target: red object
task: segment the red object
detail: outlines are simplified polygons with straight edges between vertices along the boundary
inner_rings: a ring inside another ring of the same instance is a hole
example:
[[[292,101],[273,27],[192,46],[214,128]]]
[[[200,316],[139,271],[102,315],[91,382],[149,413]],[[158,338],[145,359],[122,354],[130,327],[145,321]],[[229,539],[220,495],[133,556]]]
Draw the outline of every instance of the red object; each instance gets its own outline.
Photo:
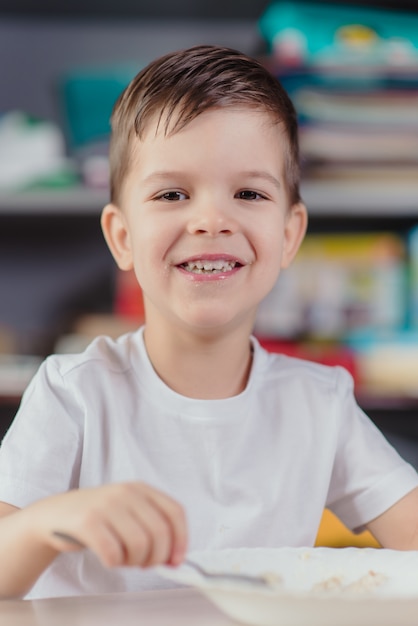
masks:
[[[114,311],[116,315],[134,320],[140,323],[144,323],[144,307],[142,291],[138,283],[133,270],[129,271],[123,271],[119,270],[117,275],[114,307]]]
[[[330,366],[340,365],[350,372],[356,384],[359,382],[359,378],[357,369],[355,356],[352,350],[346,347],[342,346],[315,344],[308,344],[286,341],[277,339],[257,337],[261,345],[269,352],[284,354],[289,356],[319,363]]]

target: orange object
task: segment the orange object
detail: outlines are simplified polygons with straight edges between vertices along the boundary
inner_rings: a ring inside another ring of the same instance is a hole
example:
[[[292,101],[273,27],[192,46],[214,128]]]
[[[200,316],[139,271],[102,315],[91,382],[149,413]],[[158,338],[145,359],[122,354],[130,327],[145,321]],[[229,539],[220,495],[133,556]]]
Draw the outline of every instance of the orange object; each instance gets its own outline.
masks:
[[[352,532],[329,510],[325,508],[316,539],[315,546],[332,547],[365,547],[380,548],[381,546],[369,531],[364,531],[358,534]]]

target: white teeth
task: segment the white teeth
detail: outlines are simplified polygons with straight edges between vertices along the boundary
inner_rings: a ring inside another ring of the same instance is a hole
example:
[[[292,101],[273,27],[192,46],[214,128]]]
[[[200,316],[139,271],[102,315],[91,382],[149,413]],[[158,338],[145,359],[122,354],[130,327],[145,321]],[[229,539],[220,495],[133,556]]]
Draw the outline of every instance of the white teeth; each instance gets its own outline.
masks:
[[[219,273],[226,272],[230,271],[235,268],[237,264],[235,261],[217,260],[213,261],[207,260],[196,260],[198,261],[187,262],[181,265],[184,269],[190,272],[202,274],[203,273]]]

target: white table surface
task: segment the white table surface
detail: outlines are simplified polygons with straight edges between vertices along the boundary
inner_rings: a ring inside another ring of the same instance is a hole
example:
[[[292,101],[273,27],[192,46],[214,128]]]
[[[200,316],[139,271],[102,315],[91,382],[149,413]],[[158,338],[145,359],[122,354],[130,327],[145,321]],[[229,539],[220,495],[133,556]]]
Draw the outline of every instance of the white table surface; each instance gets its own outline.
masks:
[[[116,594],[35,600],[31,601],[17,600],[0,600],[0,626],[6,626],[204,626],[236,626],[236,622],[225,616],[208,600],[198,592],[189,588],[136,593]]]

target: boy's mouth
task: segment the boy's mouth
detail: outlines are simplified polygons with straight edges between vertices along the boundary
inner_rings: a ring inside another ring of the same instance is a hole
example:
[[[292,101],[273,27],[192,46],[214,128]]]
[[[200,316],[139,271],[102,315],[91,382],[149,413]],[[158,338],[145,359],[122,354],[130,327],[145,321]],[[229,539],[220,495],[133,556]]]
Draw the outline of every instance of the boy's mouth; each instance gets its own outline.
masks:
[[[230,272],[234,269],[243,266],[238,261],[232,260],[225,260],[221,259],[217,260],[208,260],[202,259],[200,260],[190,261],[182,263],[179,267],[190,273],[199,274],[217,274]]]

